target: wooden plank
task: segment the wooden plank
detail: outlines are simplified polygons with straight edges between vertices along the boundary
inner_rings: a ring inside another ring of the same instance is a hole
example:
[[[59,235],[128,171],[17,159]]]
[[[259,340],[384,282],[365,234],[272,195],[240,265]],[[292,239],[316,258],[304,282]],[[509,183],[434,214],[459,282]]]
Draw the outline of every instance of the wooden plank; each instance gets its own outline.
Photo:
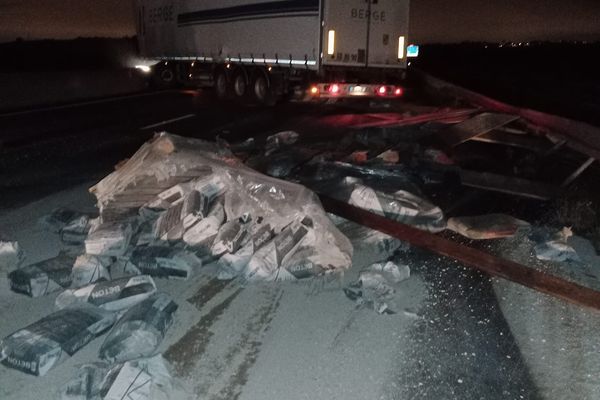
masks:
[[[459,173],[462,184],[465,186],[524,197],[541,200],[548,200],[559,194],[559,188],[542,183],[525,179],[500,175],[491,173],[484,173],[466,170],[460,170]]]
[[[596,160],[595,158],[591,157],[590,157],[575,171],[568,177],[566,179],[561,185],[561,188],[565,188],[572,184],[575,180],[593,164]]]
[[[418,229],[393,221],[381,216],[352,206],[342,202],[321,195],[321,201],[325,210],[346,219],[389,235],[413,245],[456,260],[467,266],[494,276],[508,280],[538,291],[578,305],[585,306],[600,310],[600,292],[594,290],[556,276],[545,273],[514,262],[497,257],[484,252]]]
[[[482,113],[470,119],[439,132],[439,135],[445,143],[452,147],[456,146],[477,137],[502,127],[521,118],[518,116],[507,114],[489,113],[485,113]]]

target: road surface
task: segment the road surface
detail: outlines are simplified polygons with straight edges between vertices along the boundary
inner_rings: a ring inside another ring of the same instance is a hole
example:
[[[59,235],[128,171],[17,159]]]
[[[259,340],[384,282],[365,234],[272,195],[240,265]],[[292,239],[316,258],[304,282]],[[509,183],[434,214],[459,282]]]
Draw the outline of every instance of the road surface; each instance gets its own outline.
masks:
[[[369,254],[356,253],[354,270],[342,281],[244,286],[214,281],[210,266],[198,277],[185,283],[159,282],[160,289],[174,294],[180,306],[174,325],[161,349],[191,398],[256,400],[275,399],[408,399],[536,399],[540,397],[496,300],[490,279],[432,255],[412,250],[402,256],[414,275],[402,285],[400,296],[402,309],[397,315],[383,316],[367,309],[357,309],[340,288],[352,280],[361,266],[369,265]],[[93,202],[85,188],[110,172],[116,162],[129,156],[156,131],[164,130],[181,135],[212,139],[218,134],[230,141],[269,131],[289,129],[323,110],[318,107],[290,104],[271,109],[228,107],[218,106],[206,92],[169,91],[0,116],[0,225],[2,234],[23,243],[30,263],[54,255],[58,238],[41,231],[35,221],[61,204],[80,209],[92,209]],[[96,341],[44,378],[34,378],[0,367],[0,399],[50,399],[81,363],[94,361],[100,341]],[[54,298],[28,299],[5,290],[0,290],[0,336],[5,336],[51,311]]]

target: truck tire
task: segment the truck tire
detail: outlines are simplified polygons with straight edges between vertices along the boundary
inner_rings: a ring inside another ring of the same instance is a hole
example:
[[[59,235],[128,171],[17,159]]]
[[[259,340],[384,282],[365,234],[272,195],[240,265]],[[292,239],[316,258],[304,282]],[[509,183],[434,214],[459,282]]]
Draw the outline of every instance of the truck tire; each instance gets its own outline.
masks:
[[[170,89],[175,87],[177,83],[176,71],[174,63],[162,63],[155,68],[155,72],[153,76],[153,81],[155,86],[160,89]]]
[[[227,75],[224,70],[218,70],[215,74],[214,82],[215,93],[218,100],[223,101],[229,99],[229,80]]]
[[[247,99],[248,89],[248,79],[246,74],[244,70],[240,66],[234,73],[232,81],[232,92],[238,101],[244,101]]]
[[[251,82],[251,93],[253,101],[260,105],[268,106],[272,106],[276,104],[276,97],[273,92],[270,80],[268,76],[265,72],[259,70],[254,73],[253,78]]]

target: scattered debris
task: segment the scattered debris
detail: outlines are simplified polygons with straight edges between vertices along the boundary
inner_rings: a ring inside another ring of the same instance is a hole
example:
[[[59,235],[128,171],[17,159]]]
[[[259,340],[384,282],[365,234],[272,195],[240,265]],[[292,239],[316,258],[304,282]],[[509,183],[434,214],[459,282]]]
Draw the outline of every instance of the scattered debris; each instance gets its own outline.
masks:
[[[172,398],[173,380],[163,356],[159,355],[154,357],[127,362],[123,364],[112,365],[101,362],[85,365],[80,368],[76,377],[67,383],[61,393],[61,400],[121,400],[125,399],[146,400],[164,400]]]
[[[299,133],[292,131],[284,131],[268,137],[266,142],[265,153],[267,156],[284,146],[289,146],[294,144],[298,141],[299,137]]]
[[[66,244],[79,245],[83,244],[90,230],[91,226],[90,222],[90,217],[86,215],[82,215],[77,217],[66,224],[65,226],[60,229],[61,240]]]
[[[61,309],[86,304],[90,304],[109,311],[119,311],[129,308],[153,295],[156,291],[156,286],[152,278],[146,275],[141,275],[128,278],[123,278],[111,281],[104,282],[100,282],[77,289],[69,289],[60,294],[56,300],[56,308]]]
[[[153,355],[165,336],[166,332],[173,322],[173,315],[179,306],[165,293],[158,293],[129,309],[118,321],[108,335],[101,347],[99,352],[100,358],[112,363],[128,361]]]
[[[396,164],[400,162],[400,156],[398,151],[392,150],[388,150],[384,152],[377,156],[377,158],[385,163],[394,164]]]
[[[7,273],[17,268],[21,263],[23,258],[23,254],[18,242],[4,241],[0,240],[0,273],[3,274]]]
[[[83,217],[86,215],[78,211],[62,208],[58,208],[53,211],[49,214],[40,219],[40,224],[44,227],[52,232],[56,233],[60,233],[62,229]]]
[[[6,366],[35,376],[44,376],[54,367],[61,362],[66,355],[72,356],[92,340],[106,331],[114,324],[116,316],[91,306],[84,306],[56,312],[23,329],[19,330],[0,341],[0,360]]]
[[[534,248],[537,258],[541,260],[548,261],[562,262],[573,261],[580,261],[580,258],[574,249],[568,243],[569,238],[573,237],[573,232],[571,228],[565,227],[560,231],[550,236],[543,233],[538,233],[533,235],[533,240],[537,242],[536,246]]]
[[[112,258],[102,257],[85,254],[76,258],[72,271],[72,281],[71,288],[79,288],[101,281],[108,281],[112,278],[108,269],[113,262]]]
[[[380,314],[396,314],[393,303],[396,291],[399,283],[410,278],[410,268],[405,265],[390,261],[384,264],[380,263],[374,264],[361,272],[358,280],[343,290],[348,298],[356,302],[358,306],[371,308]]]
[[[10,272],[8,276],[11,290],[15,292],[27,295],[34,298],[45,296],[45,295],[63,290],[71,285],[72,281],[72,268],[75,257],[65,253],[60,253],[57,257],[28,266],[22,267]]]
[[[504,238],[512,237],[521,229],[529,227],[529,223],[504,214],[491,214],[479,216],[452,218],[448,220],[447,228],[464,236],[470,239],[477,240],[482,240]]]

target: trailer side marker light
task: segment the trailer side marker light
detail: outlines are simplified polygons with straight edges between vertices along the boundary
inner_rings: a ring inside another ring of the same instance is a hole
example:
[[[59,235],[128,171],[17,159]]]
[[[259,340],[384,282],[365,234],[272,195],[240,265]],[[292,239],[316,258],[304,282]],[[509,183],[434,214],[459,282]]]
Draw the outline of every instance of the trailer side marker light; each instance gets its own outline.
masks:
[[[405,55],[405,43],[406,41],[405,36],[400,36],[399,39],[398,55],[398,59],[404,59]]]
[[[328,55],[334,55],[335,53],[335,37],[336,35],[335,30],[329,30],[328,35],[328,44],[327,51]]]

